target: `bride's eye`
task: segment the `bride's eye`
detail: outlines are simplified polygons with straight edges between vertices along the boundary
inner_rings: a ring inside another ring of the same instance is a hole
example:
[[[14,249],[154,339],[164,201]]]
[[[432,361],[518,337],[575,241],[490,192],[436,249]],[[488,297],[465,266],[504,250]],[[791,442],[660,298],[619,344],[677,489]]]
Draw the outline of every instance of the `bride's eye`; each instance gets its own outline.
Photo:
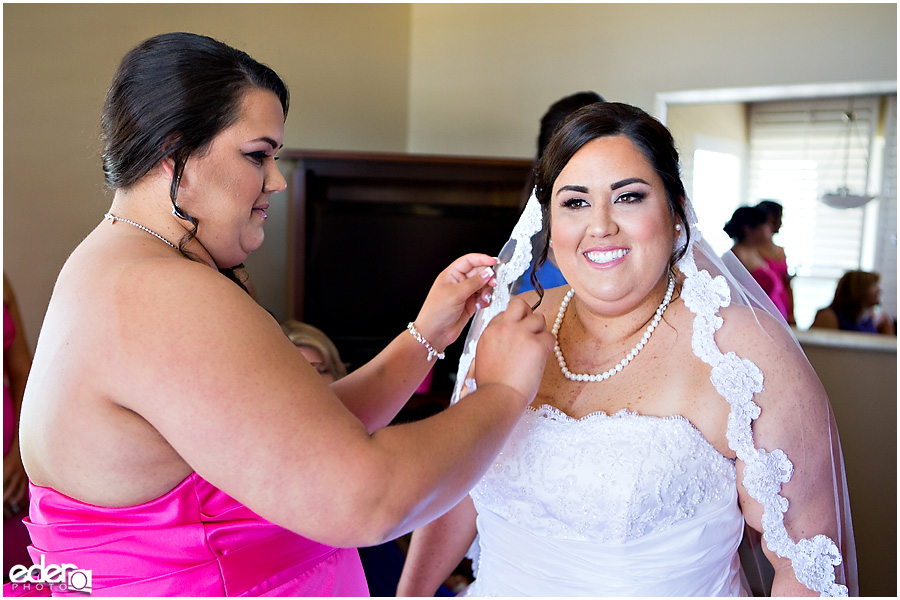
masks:
[[[639,192],[627,192],[617,196],[613,203],[622,203],[629,204],[639,202],[645,198],[646,194]]]
[[[567,198],[560,203],[563,208],[570,208],[575,209],[584,207],[588,206],[588,202],[583,198],[579,197]]]

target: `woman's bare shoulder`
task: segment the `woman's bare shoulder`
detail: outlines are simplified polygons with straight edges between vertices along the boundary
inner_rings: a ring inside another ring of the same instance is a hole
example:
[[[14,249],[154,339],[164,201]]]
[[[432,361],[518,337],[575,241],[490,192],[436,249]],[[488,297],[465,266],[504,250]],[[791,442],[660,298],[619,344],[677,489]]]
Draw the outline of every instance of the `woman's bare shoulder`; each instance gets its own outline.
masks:
[[[820,328],[839,329],[840,326],[837,314],[831,307],[824,307],[826,308],[818,309],[811,327]]]

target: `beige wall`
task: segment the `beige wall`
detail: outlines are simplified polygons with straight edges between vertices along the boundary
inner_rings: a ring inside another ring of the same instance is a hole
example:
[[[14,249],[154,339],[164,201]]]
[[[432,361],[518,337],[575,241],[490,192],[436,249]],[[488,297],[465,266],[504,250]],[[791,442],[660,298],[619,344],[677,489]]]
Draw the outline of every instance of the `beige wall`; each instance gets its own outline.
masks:
[[[528,156],[534,152],[538,120],[548,105],[560,97],[584,89],[593,89],[608,99],[634,104],[653,112],[657,92],[804,83],[897,79],[897,13],[895,4],[633,4],[464,4],[415,4],[412,14],[410,125],[409,143],[411,151]]]
[[[100,165],[99,118],[104,92],[122,55],[143,39],[162,32],[180,30],[208,34],[240,48],[273,67],[291,87],[292,105],[285,129],[286,147],[397,151],[406,150],[410,8],[406,5],[289,5],[213,4],[196,5],[128,4],[76,5],[5,4],[3,8],[4,143],[3,164],[3,263],[18,296],[30,345],[34,346],[58,270],[79,241],[100,221],[112,197],[104,188]],[[283,308],[285,289],[286,203],[274,199],[267,227],[267,243],[247,261],[262,299],[276,313]]]
[[[286,146],[295,147],[528,157],[534,152],[538,118],[552,101],[575,90],[595,89],[611,100],[622,100],[653,110],[656,93],[689,89],[825,82],[896,79],[896,4],[774,4],[575,4],[364,4],[36,5],[4,4],[4,265],[20,297],[29,341],[33,347],[55,277],[70,251],[99,220],[111,197],[103,189],[99,165],[98,120],[103,94],[118,60],[129,48],[148,36],[168,30],[188,30],[220,37],[276,68],[292,89],[293,103],[286,130]],[[286,205],[275,201],[267,225],[267,244],[247,261],[263,303],[279,317],[285,313]]]

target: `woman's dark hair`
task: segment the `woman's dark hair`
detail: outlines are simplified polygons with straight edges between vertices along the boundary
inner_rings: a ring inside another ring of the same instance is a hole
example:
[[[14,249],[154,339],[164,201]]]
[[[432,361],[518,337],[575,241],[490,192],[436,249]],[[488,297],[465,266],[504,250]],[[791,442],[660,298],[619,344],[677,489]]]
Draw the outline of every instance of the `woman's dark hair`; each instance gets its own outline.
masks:
[[[836,313],[856,323],[868,307],[866,303],[872,287],[880,282],[880,275],[876,273],[858,270],[853,270],[845,273],[838,281],[833,300],[830,306]]]
[[[270,90],[279,98],[286,119],[289,105],[289,93],[285,84],[272,69],[258,62],[245,53],[207,36],[179,32],[158,35],[146,40],[126,54],[116,72],[104,101],[101,123],[104,146],[102,161],[106,185],[114,190],[132,186],[162,160],[171,157],[174,161],[174,175],[169,189],[175,215],[190,222],[194,228],[180,241],[179,250],[190,259],[183,247],[196,235],[198,221],[178,206],[177,193],[185,164],[191,154],[202,154],[216,135],[237,121],[245,91],[256,88]],[[241,285],[230,269],[222,269],[226,276]]]
[[[542,209],[544,228],[538,258],[531,276],[532,283],[541,297],[543,292],[535,274],[537,270],[547,259],[549,242],[551,192],[557,177],[575,153],[592,140],[604,137],[625,136],[637,147],[661,179],[665,188],[667,201],[672,213],[682,224],[687,237],[687,244],[674,252],[669,265],[670,271],[684,254],[690,242],[690,234],[686,212],[686,192],[680,176],[678,152],[671,134],[664,125],[641,109],[627,104],[606,102],[592,104],[576,111],[557,129],[546,148],[537,170],[536,181],[536,195]]]
[[[782,219],[783,215],[783,207],[780,203],[770,200],[761,200],[755,207],[764,211],[768,217],[778,220]]]
[[[586,91],[569,95],[557,101],[549,107],[542,118],[538,141],[537,159],[541,158],[552,135],[558,127],[566,118],[579,109],[585,106],[599,102],[604,102],[604,98],[594,91]]]
[[[604,102],[604,98],[594,91],[585,91],[572,94],[558,100],[551,105],[540,120],[540,128],[537,143],[537,151],[532,168],[529,172],[519,205],[520,210],[524,209],[535,185],[536,172],[545,149],[549,142],[552,135],[561,123],[574,112],[583,107],[598,102]]]
[[[731,218],[725,225],[723,229],[727,235],[738,242],[743,241],[746,237],[746,228],[754,229],[768,222],[769,218],[765,211],[757,207],[742,206],[735,210]]]

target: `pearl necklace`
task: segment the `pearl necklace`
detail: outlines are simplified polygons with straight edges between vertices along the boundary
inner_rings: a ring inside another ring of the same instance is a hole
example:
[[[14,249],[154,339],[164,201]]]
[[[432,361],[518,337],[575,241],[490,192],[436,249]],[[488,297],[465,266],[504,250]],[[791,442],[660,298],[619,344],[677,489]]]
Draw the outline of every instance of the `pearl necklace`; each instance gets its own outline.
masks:
[[[174,249],[178,248],[171,242],[155,232],[144,226],[132,221],[114,215],[110,213],[106,213],[103,218],[112,220],[113,222],[120,221],[130,224],[156,237]]]
[[[565,313],[569,303],[574,296],[574,289],[570,289],[562,301],[554,324],[552,329],[552,333],[556,341],[554,349],[561,371],[566,378],[573,381],[584,381],[595,382],[607,379],[619,372],[633,360],[646,344],[654,331],[671,300],[675,282],[670,275],[666,293],[653,318],[637,345],[629,351],[623,360],[607,371],[601,374],[577,374],[570,372],[566,365],[559,343],[558,334]]]

